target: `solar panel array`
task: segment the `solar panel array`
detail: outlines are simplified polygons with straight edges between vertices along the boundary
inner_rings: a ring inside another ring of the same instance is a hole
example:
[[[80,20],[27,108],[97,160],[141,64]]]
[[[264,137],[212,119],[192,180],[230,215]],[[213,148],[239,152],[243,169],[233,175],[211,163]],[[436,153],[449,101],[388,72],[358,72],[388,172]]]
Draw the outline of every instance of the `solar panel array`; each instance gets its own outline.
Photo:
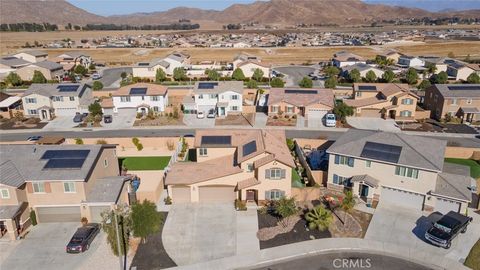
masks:
[[[44,165],[44,169],[80,169],[83,165],[91,150],[47,150],[41,157],[42,160],[48,160],[46,164]]]
[[[398,163],[402,149],[402,147],[400,146],[385,144],[373,142],[366,142],[360,156],[366,158],[388,162],[394,163]]]
[[[218,86],[218,82],[210,82],[206,83],[199,83],[198,85],[198,89],[214,89],[214,87]]]
[[[60,92],[76,92],[80,86],[81,85],[58,85],[57,88],[59,91]]]
[[[358,85],[358,90],[367,91],[375,91],[377,90],[376,86],[370,85],[360,85],[359,87]]]
[[[231,145],[231,136],[202,136],[201,143],[203,145]]]
[[[309,90],[293,89],[288,89],[284,91],[286,92],[284,93],[289,94],[318,94],[318,91],[316,90]]]
[[[256,141],[251,141],[248,143],[243,145],[242,149],[243,157],[244,157],[253,153],[257,151],[257,146]]]
[[[451,90],[473,90],[480,91],[480,85],[455,85],[453,86],[448,86],[448,89]]]
[[[129,94],[132,95],[146,95],[147,92],[147,88],[131,88]]]
[[[149,63],[138,63],[138,66],[148,66],[151,64]]]

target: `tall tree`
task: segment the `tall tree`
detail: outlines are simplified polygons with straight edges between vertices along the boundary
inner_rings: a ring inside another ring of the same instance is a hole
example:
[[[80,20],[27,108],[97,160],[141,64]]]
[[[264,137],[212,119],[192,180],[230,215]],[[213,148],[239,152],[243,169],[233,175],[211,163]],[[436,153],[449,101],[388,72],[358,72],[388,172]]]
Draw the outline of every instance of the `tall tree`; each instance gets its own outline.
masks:
[[[355,83],[360,81],[361,80],[361,76],[359,71],[358,69],[355,69],[351,70],[348,74],[348,78],[351,82]]]
[[[437,70],[437,68],[435,64],[433,63],[428,63],[427,65],[426,63],[427,72],[431,74],[435,74],[435,73]]]
[[[133,234],[136,237],[140,237],[145,244],[145,242],[147,237],[158,232],[163,222],[163,217],[156,209],[156,205],[152,202],[145,199],[142,203],[137,203],[132,205],[131,210],[131,215]]]
[[[365,76],[366,81],[371,83],[376,81],[377,79],[377,77],[374,71],[371,70],[366,73],[366,78]]]
[[[311,88],[313,87],[313,83],[312,79],[311,79],[308,77],[303,77],[301,81],[299,82],[299,86],[303,88]]]
[[[346,117],[351,116],[354,114],[354,109],[346,104],[342,102],[340,102],[336,104],[333,110],[333,113],[343,122],[345,122],[346,118]]]
[[[164,69],[158,68],[156,71],[155,81],[157,82],[161,82],[165,81],[166,77],[166,73],[162,70]],[[126,73],[125,76],[126,78]],[[123,76],[123,73],[122,74]]]
[[[385,71],[382,76],[382,80],[387,83],[391,83],[395,78],[395,75],[392,70],[389,69]]]
[[[407,71],[405,78],[406,82],[411,85],[416,84],[418,80],[418,76],[417,71],[413,68],[409,68]]]
[[[184,68],[182,67],[178,67],[176,68],[175,68],[173,72],[173,76],[176,81],[180,81],[185,79],[186,77],[186,72]]]
[[[328,77],[337,76],[340,72],[340,71],[337,67],[333,66],[330,66],[326,67],[324,71],[325,73]]]
[[[91,115],[91,116],[95,117],[97,115],[101,115],[102,113],[102,108],[100,104],[101,103],[95,102],[88,106],[88,110]]]
[[[257,68],[256,68],[253,73],[252,78],[257,81],[261,81],[264,75],[264,73],[261,69]]]
[[[47,80],[44,75],[40,71],[36,70],[35,69],[32,79],[32,83],[41,83],[39,84],[47,83]]]
[[[337,83],[337,81],[335,77],[330,77],[326,80],[325,81],[325,86],[326,88],[330,88],[332,89],[336,87]]]
[[[431,82],[435,84],[444,84],[448,82],[448,74],[444,71],[441,72],[437,74],[434,74],[431,78]]]
[[[94,81],[93,83],[93,87],[92,85],[94,91],[97,91],[103,89],[104,86],[103,85],[100,81],[96,80],[98,81]]]
[[[431,86],[431,84],[429,80],[422,80],[420,84],[419,84],[417,88],[420,90],[424,90],[429,87]]]
[[[471,84],[480,84],[480,76],[476,73],[474,72],[470,74],[467,78],[467,82]]]
[[[283,80],[280,78],[276,77],[272,79],[270,83],[271,87],[279,88],[283,88],[285,84]]]
[[[107,234],[107,240],[110,245],[112,251],[115,256],[120,256],[125,254],[124,251],[128,252],[129,246],[129,233],[131,230],[131,221],[130,216],[129,209],[119,205],[118,210],[113,210],[105,211],[101,213],[102,221],[102,227],[103,231]],[[117,231],[120,239],[120,246],[118,246],[117,237]]]
[[[218,81],[220,78],[220,74],[215,70],[208,70],[207,75],[209,79],[209,80],[214,81]]]
[[[243,69],[237,68],[233,71],[232,76],[232,77],[234,80],[241,81],[245,80],[245,76],[242,70]]]
[[[87,69],[82,65],[76,65],[74,69],[74,72],[77,74],[85,75],[87,73]]]
[[[18,86],[19,86],[23,84],[23,82],[20,76],[17,74],[13,72],[10,72],[8,76],[5,79],[7,85]]]

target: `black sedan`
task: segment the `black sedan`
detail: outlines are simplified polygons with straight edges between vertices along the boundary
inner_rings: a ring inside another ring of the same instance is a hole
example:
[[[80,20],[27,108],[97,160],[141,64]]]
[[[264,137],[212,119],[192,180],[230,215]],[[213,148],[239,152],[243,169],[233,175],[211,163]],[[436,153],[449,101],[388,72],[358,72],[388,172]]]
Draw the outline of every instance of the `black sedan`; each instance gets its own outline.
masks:
[[[66,253],[80,253],[88,250],[90,245],[95,237],[100,231],[100,224],[96,223],[91,223],[84,226],[77,229],[77,230],[66,247]]]

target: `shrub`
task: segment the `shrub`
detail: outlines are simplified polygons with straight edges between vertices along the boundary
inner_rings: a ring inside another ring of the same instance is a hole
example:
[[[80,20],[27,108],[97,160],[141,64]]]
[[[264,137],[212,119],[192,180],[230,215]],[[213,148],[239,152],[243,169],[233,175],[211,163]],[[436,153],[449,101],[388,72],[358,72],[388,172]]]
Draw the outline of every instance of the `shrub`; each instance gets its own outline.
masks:
[[[273,119],[278,119],[278,117],[279,116],[275,115],[274,114]]]
[[[178,109],[176,106],[173,110],[173,117],[174,119],[178,119],[179,118],[179,114]]]
[[[97,115],[94,116],[94,121],[97,122],[101,122],[102,120],[102,115],[97,114]]]
[[[295,146],[294,145],[294,140],[289,138],[288,139],[287,137],[286,142],[287,145],[290,150],[293,150]]]
[[[133,137],[135,138],[132,138],[132,142],[135,146],[139,144],[139,139],[137,137]]]
[[[168,196],[164,199],[164,203],[167,205],[171,205],[172,204],[172,200],[170,196]]]
[[[143,149],[143,144],[139,143],[136,145],[138,151],[144,150]]]
[[[298,116],[294,115],[293,114],[292,119],[296,119],[297,117]]]
[[[84,226],[88,224],[88,219],[86,217],[82,217],[80,221],[81,221],[81,222]]]
[[[143,114],[139,112],[137,112],[136,117],[138,119],[142,118],[143,116]]]
[[[168,115],[168,117],[173,118],[173,113],[171,111]]]
[[[37,224],[37,220],[35,211],[32,208],[30,211],[29,217],[30,215],[31,224],[34,226],[38,225]]]
[[[84,143],[82,139],[80,138],[75,138],[75,144],[79,145],[83,145]]]
[[[235,202],[235,207],[237,211],[246,211],[247,209],[246,204],[247,203],[241,200],[236,199]]]
[[[170,141],[167,141],[166,144],[167,148],[169,151],[173,151],[175,148],[174,142]]]
[[[321,231],[323,231],[327,229],[332,221],[333,221],[333,217],[331,212],[324,208],[323,205],[319,205],[311,210],[305,215],[305,219],[308,221],[308,225],[310,229],[317,229]]]
[[[102,139],[98,139],[100,140],[97,140],[96,144],[108,144],[106,140]]]
[[[103,85],[100,81],[94,81],[93,84],[93,90],[96,91],[103,89],[104,86]]]

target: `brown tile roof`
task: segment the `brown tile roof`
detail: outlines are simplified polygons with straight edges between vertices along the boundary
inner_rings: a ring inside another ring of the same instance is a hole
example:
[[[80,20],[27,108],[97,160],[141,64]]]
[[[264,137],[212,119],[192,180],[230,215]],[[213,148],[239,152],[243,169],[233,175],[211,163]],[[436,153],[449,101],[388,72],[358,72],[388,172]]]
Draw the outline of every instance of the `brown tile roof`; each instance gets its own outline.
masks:
[[[269,93],[268,100],[268,105],[270,106],[281,102],[285,102],[293,105],[298,107],[302,107],[314,104],[322,104],[334,108],[334,95],[332,90],[328,89],[293,89],[296,91],[317,91],[317,94],[306,94],[309,92],[301,93],[286,93],[285,90],[294,90],[292,89],[276,88],[272,88]]]
[[[272,67],[268,64],[257,61],[251,60],[247,60],[249,61],[245,61],[238,64],[237,67],[239,67],[249,64],[249,63],[257,65],[263,67],[268,68]]]
[[[353,87],[355,91],[363,91],[358,88],[361,86],[372,86],[376,87],[377,96],[369,98],[357,99],[348,99],[343,101],[348,105],[357,108],[381,103],[386,102],[391,103],[383,96],[388,97],[394,95],[397,97],[400,97],[406,95],[411,95],[417,98],[419,97],[417,95],[410,91],[408,84],[384,83],[355,83]]]
[[[165,86],[156,84],[142,83],[135,83],[137,84],[128,85],[120,88],[116,91],[114,92],[112,96],[129,96],[130,94],[130,90],[133,88],[147,88],[146,96],[152,96],[165,95],[169,89]]]
[[[112,98],[106,98],[101,101],[101,107],[104,108],[112,108],[114,107],[113,100]]]
[[[254,162],[254,167],[257,168],[269,163],[275,160],[275,156],[273,155],[269,155],[264,157],[260,159],[259,159]]]
[[[254,177],[244,180],[240,181],[237,184],[236,191],[240,190],[257,185],[261,183],[261,181],[260,181]]]
[[[371,98],[355,99],[345,99],[344,102],[346,104],[349,106],[356,108],[361,107],[378,104],[383,103],[388,101],[384,99],[380,99],[376,97],[369,97]]]

